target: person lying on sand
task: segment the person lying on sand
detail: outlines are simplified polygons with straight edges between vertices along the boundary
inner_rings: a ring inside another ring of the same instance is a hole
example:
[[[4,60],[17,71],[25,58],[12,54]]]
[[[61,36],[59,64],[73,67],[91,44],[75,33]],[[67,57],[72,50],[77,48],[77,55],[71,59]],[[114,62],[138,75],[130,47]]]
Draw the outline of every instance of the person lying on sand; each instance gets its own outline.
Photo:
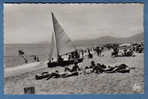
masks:
[[[104,72],[107,73],[117,73],[115,72],[122,73],[129,73],[130,71],[129,65],[128,67],[126,64],[122,64],[118,66],[113,66],[115,67],[109,66],[107,68],[107,66],[103,64],[97,63],[97,65],[93,65],[95,64],[92,60],[93,68],[92,66],[92,71],[90,72],[94,73],[92,72],[99,74]],[[90,65],[90,67],[91,67],[91,66]],[[132,69],[132,68],[131,67],[131,69]]]
[[[79,66],[78,67],[78,63],[75,62],[73,67],[71,68],[73,69],[71,69],[67,67],[66,66],[64,71],[66,72],[67,71],[72,72],[76,72],[81,70]]]
[[[91,61],[91,65],[88,67],[89,66],[85,67],[85,73],[84,71],[85,74],[94,73],[92,72],[97,73],[102,73],[106,67],[103,63],[102,65],[99,63],[97,63],[97,66],[94,61]]]
[[[46,78],[46,80],[48,80],[52,78],[65,78],[73,76],[77,76],[80,74],[76,71],[77,72],[67,72],[60,74],[59,71],[56,70],[56,71],[52,73],[44,72],[40,75],[36,75],[35,78],[36,80],[40,80]]]
[[[40,76],[40,74],[35,75],[35,79],[38,80],[40,80],[46,78],[50,75],[48,72],[42,72]]]
[[[60,76],[59,71],[56,70],[55,72],[49,74],[48,72],[44,72],[40,75],[36,75],[35,78],[37,80],[44,79],[42,78],[47,78],[47,80],[51,78],[59,78]]]
[[[60,78],[60,75],[58,70],[56,70],[56,71],[52,73],[48,76],[46,80],[49,80],[51,78]]]
[[[94,67],[92,71],[92,72],[97,73],[103,73],[104,71],[104,66],[103,68],[104,64],[103,66],[99,63],[98,62],[96,66],[94,66]]]
[[[70,72],[61,74],[61,78],[65,78],[74,76],[78,76],[79,74],[79,72],[75,71],[77,72]]]
[[[129,73],[132,68],[128,68],[130,67],[125,64],[120,64],[122,65],[111,67],[112,66],[107,67],[109,68],[104,71],[107,73],[117,73],[115,72],[122,73]]]
[[[131,69],[135,69],[134,67],[128,68],[130,67],[125,64],[122,64],[118,66],[113,66],[115,67],[111,66],[107,66],[103,64],[97,63],[97,64],[96,66],[94,60],[93,62],[92,60],[91,65],[89,68],[88,65],[85,69],[84,74],[96,73],[99,74],[104,72],[105,73],[129,73]],[[79,76],[77,75],[81,74],[81,70],[78,65],[79,64],[75,63],[72,69],[71,69],[67,67],[65,67],[65,69],[64,73],[60,74],[59,71],[56,70],[55,72],[49,74],[48,72],[44,72],[40,75],[37,75],[35,76],[36,80],[43,79],[43,78],[47,78],[48,81],[50,78],[64,78],[74,76]]]

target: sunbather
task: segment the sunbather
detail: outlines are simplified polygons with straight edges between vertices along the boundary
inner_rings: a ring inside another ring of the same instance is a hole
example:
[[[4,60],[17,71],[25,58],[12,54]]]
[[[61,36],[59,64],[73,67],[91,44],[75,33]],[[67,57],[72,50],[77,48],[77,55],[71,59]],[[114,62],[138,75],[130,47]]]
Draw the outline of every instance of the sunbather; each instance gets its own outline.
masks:
[[[56,71],[50,74],[47,78],[48,81],[50,78],[59,78],[60,76],[59,71],[56,70]]]
[[[74,63],[74,65],[72,69],[71,69],[67,67],[65,67],[65,71],[74,72],[80,71],[80,69],[77,63]]]

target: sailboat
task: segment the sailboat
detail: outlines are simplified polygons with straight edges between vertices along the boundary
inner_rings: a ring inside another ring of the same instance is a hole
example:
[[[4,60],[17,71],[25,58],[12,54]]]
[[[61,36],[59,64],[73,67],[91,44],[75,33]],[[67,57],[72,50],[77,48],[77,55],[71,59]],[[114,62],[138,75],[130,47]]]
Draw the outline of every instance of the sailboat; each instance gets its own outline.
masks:
[[[58,21],[54,15],[53,12],[51,12],[53,24],[53,28],[54,32],[52,34],[51,49],[49,56],[49,60],[50,59],[48,63],[48,67],[63,66],[69,65],[74,63],[76,59],[78,63],[82,62],[83,60],[83,58],[79,58],[79,57],[71,59],[59,61],[59,57],[61,59],[62,56],[67,55],[71,55],[73,53],[77,53],[77,49],[76,48],[74,45],[71,40],[65,32],[61,25],[60,25]],[[52,60],[54,59],[57,60],[53,62]]]

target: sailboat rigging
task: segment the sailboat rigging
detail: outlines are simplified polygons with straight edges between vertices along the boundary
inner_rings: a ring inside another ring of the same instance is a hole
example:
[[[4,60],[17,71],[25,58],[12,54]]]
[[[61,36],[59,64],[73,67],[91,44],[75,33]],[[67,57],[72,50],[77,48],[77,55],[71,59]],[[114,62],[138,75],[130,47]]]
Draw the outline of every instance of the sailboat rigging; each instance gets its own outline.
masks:
[[[52,34],[51,49],[49,57],[50,61],[48,63],[48,67],[63,66],[69,65],[74,63],[74,60],[78,59],[77,60],[78,62],[82,62],[83,60],[82,58],[76,57],[72,59],[66,60],[62,60],[62,56],[64,55],[68,55],[69,53],[69,57],[71,53],[77,53],[77,51],[71,40],[65,32],[61,25],[60,25],[58,21],[54,15],[53,12],[51,12],[53,24],[53,28],[54,32]],[[57,60],[53,62],[52,60],[55,59]]]

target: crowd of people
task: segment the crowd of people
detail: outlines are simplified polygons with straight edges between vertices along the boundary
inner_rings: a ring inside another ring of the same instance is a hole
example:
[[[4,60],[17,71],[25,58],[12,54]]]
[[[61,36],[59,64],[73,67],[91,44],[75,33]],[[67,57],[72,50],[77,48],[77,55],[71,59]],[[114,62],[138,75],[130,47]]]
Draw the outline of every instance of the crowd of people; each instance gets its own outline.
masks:
[[[53,58],[49,59],[49,61],[50,63],[58,61],[59,62],[63,62],[64,60],[68,61],[80,58],[84,58],[86,57],[90,59],[92,59],[96,53],[96,55],[99,57],[104,55],[102,54],[104,51],[105,50],[112,50],[111,55],[111,56],[116,57],[126,57],[135,56],[135,53],[144,53],[144,42],[139,42],[141,43],[135,43],[131,44],[130,48],[129,46],[127,47],[122,48],[121,49],[120,44],[106,44],[102,46],[98,46],[90,48],[82,49],[78,49],[75,51],[68,54],[66,54],[62,56],[58,55],[58,59],[56,60]],[[24,63],[28,63],[30,61],[24,56],[26,56],[23,50],[21,49],[22,50],[18,50],[18,52],[19,56],[23,58],[24,59]],[[35,61],[33,62],[39,62],[40,60],[40,58],[36,55],[31,55],[28,57],[33,57],[31,58]]]
[[[124,57],[135,56],[135,53],[144,53],[144,43],[142,42],[140,43],[136,43],[132,44],[129,46],[120,47],[118,44],[118,46],[114,46],[112,47],[113,51],[111,55],[115,57]]]
[[[71,65],[73,65],[71,69],[68,65],[63,66],[64,69],[64,73],[61,74],[57,69],[56,71],[51,73],[45,72],[44,72],[41,74],[35,76],[36,80],[42,79],[45,78],[48,80],[51,78],[64,78],[72,76],[77,76],[83,73],[84,74],[97,73],[95,74],[106,73],[129,73],[131,69],[130,67],[125,64],[123,64],[116,66],[108,66],[104,64],[99,63],[95,63],[95,61],[91,61],[90,66],[83,66],[86,68],[83,68],[83,69],[79,67],[79,63],[78,59],[82,58],[82,59],[86,58],[91,59],[93,59],[94,55],[97,55],[99,57],[103,56],[103,52],[106,50],[112,50],[111,55],[112,56],[117,57],[121,56],[120,57],[126,56],[124,57],[134,56],[135,54],[133,53],[144,53],[144,43],[143,42],[139,43],[131,44],[130,46],[126,47],[120,47],[120,45],[119,44],[107,45],[94,47],[90,48],[82,49],[78,49],[75,51],[68,54],[65,54],[66,58],[66,61],[69,61],[73,60]],[[29,63],[28,62],[27,58],[25,58],[25,55],[23,50],[19,50],[18,52],[20,57],[21,56],[24,59],[25,63]],[[58,57],[56,61],[58,63],[63,63],[65,61],[65,57],[58,55]],[[40,61],[39,57],[35,55],[31,55],[30,58],[31,56],[34,60],[34,61],[38,62]],[[48,62],[52,63],[54,59],[53,58]]]
[[[130,68],[129,66],[125,64],[121,64],[117,66],[108,66],[104,64],[99,63],[95,63],[95,61],[91,61],[90,66],[83,66],[86,68],[80,68],[79,63],[78,61],[74,61],[72,68],[71,69],[68,65],[63,67],[64,69],[64,73],[61,74],[57,69],[55,72],[50,73],[46,72],[45,73],[43,72],[40,76],[40,74],[35,76],[36,80],[42,79],[45,78],[48,80],[52,78],[64,78],[72,76],[77,76],[81,74],[87,74],[94,73],[98,74],[103,73],[129,73],[131,69],[135,69],[134,68]],[[109,50],[113,50],[111,54],[111,56],[117,57],[120,56],[133,56],[136,51],[136,53],[140,53],[144,52],[144,44],[142,43],[139,44],[131,44],[131,46],[122,48],[117,44],[113,44],[113,45],[109,47],[107,46],[103,46],[99,47],[99,46],[91,48],[82,49],[76,50],[76,51],[68,55],[68,60],[81,58],[85,58],[92,59],[96,53],[96,55],[99,57],[104,55],[102,54],[106,49]],[[59,62],[63,62],[65,60],[60,56],[58,56],[58,60]]]
[[[35,76],[35,79],[38,80],[44,79],[48,80],[52,78],[65,78],[73,76],[77,76],[82,74],[86,75],[87,74],[94,73],[98,74],[105,73],[129,73],[131,69],[135,69],[134,68],[130,68],[129,66],[125,64],[121,64],[117,66],[108,66],[103,64],[97,63],[96,63],[93,61],[91,61],[91,65],[89,66],[84,67],[86,68],[80,68],[79,64],[78,63],[74,63],[72,67],[73,68],[71,68],[67,66],[63,67],[64,71],[65,72],[61,74],[58,70],[54,70],[56,71],[51,73],[45,72],[44,71],[41,75],[39,74]]]
[[[138,53],[144,53],[144,42],[142,42],[138,44],[138,43],[133,44],[133,50]]]

